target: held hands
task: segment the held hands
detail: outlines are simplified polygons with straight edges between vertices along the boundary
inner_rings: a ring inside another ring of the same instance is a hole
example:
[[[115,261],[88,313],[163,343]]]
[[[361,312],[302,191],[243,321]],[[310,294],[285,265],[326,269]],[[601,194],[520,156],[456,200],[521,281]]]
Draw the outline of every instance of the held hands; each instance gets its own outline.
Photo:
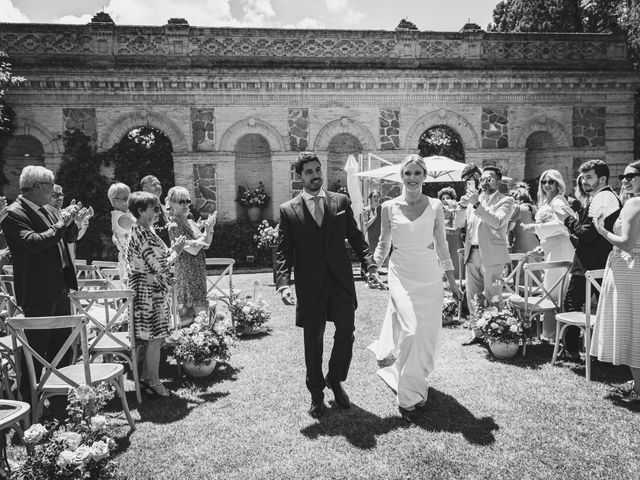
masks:
[[[280,292],[281,299],[284,304],[287,305],[291,306],[296,304],[296,302],[289,287],[283,288]]]
[[[456,281],[454,280],[453,282],[449,282],[449,284],[452,294],[453,298],[459,301],[462,300],[463,296],[461,291]]]
[[[369,288],[376,288],[382,290],[386,290],[387,288],[388,287],[384,284],[377,271],[375,271],[368,273],[367,272],[367,277],[366,277]]]

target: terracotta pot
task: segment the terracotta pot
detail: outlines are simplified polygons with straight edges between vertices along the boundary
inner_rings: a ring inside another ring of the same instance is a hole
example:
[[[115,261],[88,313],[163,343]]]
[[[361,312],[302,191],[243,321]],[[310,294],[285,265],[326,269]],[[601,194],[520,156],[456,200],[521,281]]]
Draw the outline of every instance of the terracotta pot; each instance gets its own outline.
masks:
[[[503,359],[510,358],[514,357],[517,353],[519,349],[519,344],[514,342],[509,342],[493,341],[489,343],[489,347],[492,353],[496,358]]]
[[[196,378],[200,378],[208,376],[214,371],[217,365],[218,361],[212,358],[208,364],[198,365],[188,362],[183,363],[183,367],[186,373],[191,377]]]
[[[260,219],[261,212],[261,208],[259,207],[249,207],[247,210],[248,219],[252,222],[258,222]]]

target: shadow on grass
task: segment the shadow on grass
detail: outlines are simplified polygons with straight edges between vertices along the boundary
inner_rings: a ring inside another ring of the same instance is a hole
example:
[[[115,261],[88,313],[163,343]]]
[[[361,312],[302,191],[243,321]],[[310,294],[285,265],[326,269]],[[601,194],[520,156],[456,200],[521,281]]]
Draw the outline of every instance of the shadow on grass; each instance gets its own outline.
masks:
[[[332,401],[332,408],[316,423],[301,430],[302,434],[311,439],[316,439],[321,436],[343,436],[355,447],[363,449],[373,449],[377,444],[376,437],[390,432],[399,428],[406,428],[411,425],[400,416],[383,418],[373,414],[353,404],[349,410],[343,410],[334,406]],[[431,388],[429,391],[428,410],[422,413],[415,412],[412,424],[431,432],[438,432],[461,433],[468,442],[477,445],[489,445],[495,442],[493,431],[499,428],[492,417],[476,418],[473,414],[450,395]]]
[[[633,403],[628,403],[622,400],[620,395],[618,395],[611,393],[605,398],[618,407],[624,408],[628,410],[633,412],[640,413],[640,403],[637,402]]]
[[[622,365],[618,366],[597,361],[593,356],[591,359],[591,381],[610,385],[621,384],[632,378],[628,367]],[[573,361],[569,367],[576,375],[584,377],[586,376],[586,366],[583,360],[579,363]]]
[[[493,356],[487,345],[487,360],[492,362],[505,363],[526,369],[535,370],[546,364],[550,363],[553,352],[553,344],[537,343],[535,344],[527,344],[526,351],[526,355],[522,357],[522,346],[514,358],[503,359],[499,359]]]
[[[253,341],[254,340],[258,340],[270,335],[271,333],[271,328],[266,327],[268,328],[263,331],[262,331],[252,334],[242,334],[238,336],[238,339],[243,342]]]

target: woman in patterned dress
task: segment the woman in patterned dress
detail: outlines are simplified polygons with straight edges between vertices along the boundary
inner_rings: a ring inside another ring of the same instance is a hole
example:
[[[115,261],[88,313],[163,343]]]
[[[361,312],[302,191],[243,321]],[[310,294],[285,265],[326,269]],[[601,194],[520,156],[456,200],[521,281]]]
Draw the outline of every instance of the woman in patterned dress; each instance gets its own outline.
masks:
[[[627,199],[613,228],[613,233],[604,229],[604,218],[597,218],[594,222],[599,233],[614,246],[607,260],[597,312],[593,336],[590,348],[590,354],[597,357],[600,361],[629,366],[634,379],[622,388],[623,400],[629,402],[640,403],[640,297],[638,293],[640,289],[640,159],[628,165],[620,177]]]
[[[208,306],[206,279],[206,262],[205,251],[211,244],[216,217],[216,213],[208,217],[203,224],[204,233],[194,221],[188,218],[191,201],[188,190],[183,187],[177,186],[170,189],[166,198],[166,202],[172,224],[169,229],[169,235],[172,242],[179,236],[183,236],[187,239],[185,244],[184,253],[176,260],[175,267],[177,302],[180,307],[180,313],[183,323],[189,323],[191,319],[201,311],[206,311]],[[192,317],[186,322],[183,320],[187,316]]]
[[[137,222],[132,226],[127,251],[127,259],[129,271],[129,286],[135,293],[133,303],[135,337],[140,344],[145,344],[144,362],[140,382],[145,386],[145,390],[152,395],[166,397],[171,395],[160,381],[159,374],[160,351],[163,340],[169,335],[170,306],[169,301],[170,267],[183,250],[186,239],[182,237],[177,238],[171,248],[167,248],[163,241],[153,231],[152,226],[159,216],[161,207],[157,196],[147,192],[134,192],[129,196],[128,207]]]

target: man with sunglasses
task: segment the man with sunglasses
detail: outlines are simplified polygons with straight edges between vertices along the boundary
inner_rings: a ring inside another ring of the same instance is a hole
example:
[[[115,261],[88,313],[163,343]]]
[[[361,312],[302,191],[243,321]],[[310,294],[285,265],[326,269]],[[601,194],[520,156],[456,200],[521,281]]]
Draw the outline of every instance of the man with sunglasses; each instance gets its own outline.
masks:
[[[140,184],[142,191],[151,193],[157,196],[159,200],[161,209],[158,221],[154,225],[154,231],[163,241],[170,248],[171,244],[168,231],[169,218],[168,213],[165,209],[160,200],[163,191],[161,183],[155,175],[147,175],[140,180]]]
[[[580,166],[579,171],[582,189],[589,197],[587,205],[579,214],[577,218],[573,216],[571,207],[566,207],[565,215],[559,215],[569,230],[575,248],[575,252],[570,272],[571,276],[564,302],[564,310],[568,312],[573,311],[582,311],[586,301],[585,296],[585,274],[587,270],[601,269],[605,267],[608,256],[612,249],[612,245],[603,237],[597,231],[594,220],[601,217],[605,219],[604,224],[606,230],[613,231],[613,226],[619,215],[622,204],[618,197],[608,185],[610,173],[608,165],[602,160],[588,160]],[[566,329],[564,337],[564,350],[566,354],[573,358],[579,357],[580,345],[580,328],[571,326]]]

